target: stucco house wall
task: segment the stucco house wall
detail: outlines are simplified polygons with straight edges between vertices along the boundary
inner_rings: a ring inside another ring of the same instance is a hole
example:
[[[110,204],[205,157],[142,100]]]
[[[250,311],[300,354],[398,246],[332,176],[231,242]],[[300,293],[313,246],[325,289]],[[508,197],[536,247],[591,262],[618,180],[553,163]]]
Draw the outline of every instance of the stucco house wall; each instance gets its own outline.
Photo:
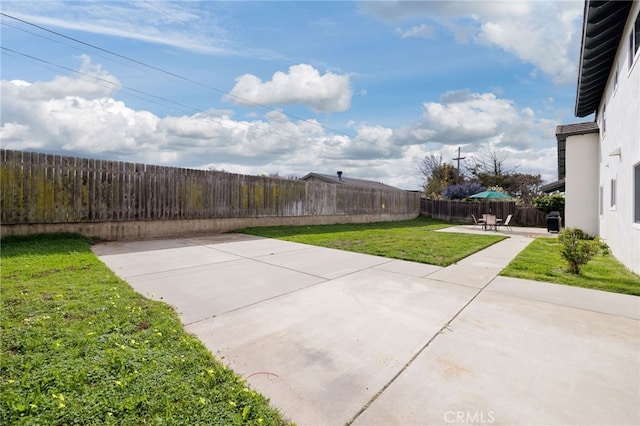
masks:
[[[599,194],[598,190],[599,176],[599,137],[597,132],[566,137],[566,159],[565,166],[566,170],[565,183],[565,211],[564,226],[570,228],[578,228],[592,235],[599,235],[599,221],[598,208]]]
[[[640,2],[634,2],[629,14],[608,80],[596,114],[599,129],[599,180],[597,185],[600,196],[598,209],[599,213],[599,234],[609,245],[614,255],[634,272],[640,273],[640,221],[637,221],[635,209],[636,197],[640,196],[635,180],[635,167],[640,166],[640,50],[634,53],[630,47],[635,23],[640,11]]]

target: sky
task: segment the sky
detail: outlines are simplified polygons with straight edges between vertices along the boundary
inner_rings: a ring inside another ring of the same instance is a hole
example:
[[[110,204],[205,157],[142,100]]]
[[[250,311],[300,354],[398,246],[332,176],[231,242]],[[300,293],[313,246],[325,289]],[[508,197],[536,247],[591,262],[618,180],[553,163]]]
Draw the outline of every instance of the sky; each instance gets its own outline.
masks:
[[[312,172],[367,179],[410,190],[419,190],[424,182],[417,169],[426,155],[437,154],[453,164],[459,148],[465,164],[493,152],[504,160],[505,169],[541,175],[547,183],[557,179],[556,125],[593,120],[575,118],[574,110],[584,2],[580,1],[281,1],[57,1],[1,1],[1,45],[0,140],[2,148],[161,165],[218,170],[243,174],[300,177]]]

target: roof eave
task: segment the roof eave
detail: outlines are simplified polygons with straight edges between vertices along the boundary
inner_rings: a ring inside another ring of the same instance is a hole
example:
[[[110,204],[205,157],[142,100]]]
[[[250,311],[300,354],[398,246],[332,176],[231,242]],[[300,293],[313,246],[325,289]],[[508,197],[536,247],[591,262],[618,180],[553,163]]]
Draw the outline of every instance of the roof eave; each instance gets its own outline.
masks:
[[[622,1],[598,1],[586,0],[584,10],[579,69],[576,93],[575,115],[580,118],[591,114],[597,110],[608,79],[629,13],[633,2],[628,0]],[[606,43],[601,40],[611,40],[617,48],[606,48],[612,43]],[[594,57],[598,58],[585,61],[585,57]]]

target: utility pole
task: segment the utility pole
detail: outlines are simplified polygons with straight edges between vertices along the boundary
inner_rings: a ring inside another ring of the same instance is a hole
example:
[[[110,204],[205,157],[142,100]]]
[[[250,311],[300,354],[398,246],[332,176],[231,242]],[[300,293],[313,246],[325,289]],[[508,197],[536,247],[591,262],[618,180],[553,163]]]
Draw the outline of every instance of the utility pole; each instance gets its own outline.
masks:
[[[461,149],[462,148],[458,147],[458,153],[457,158],[452,159],[455,161],[457,161],[457,169],[459,175],[460,167],[460,160],[467,158],[465,157],[461,157]]]

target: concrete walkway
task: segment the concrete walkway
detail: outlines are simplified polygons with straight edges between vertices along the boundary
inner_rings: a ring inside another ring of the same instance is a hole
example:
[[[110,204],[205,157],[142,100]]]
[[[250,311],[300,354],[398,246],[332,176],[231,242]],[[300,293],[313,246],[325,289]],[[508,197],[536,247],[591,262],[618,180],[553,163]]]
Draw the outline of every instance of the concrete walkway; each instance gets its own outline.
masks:
[[[236,234],[165,240],[107,243],[94,246],[95,253],[114,271],[145,296],[172,304],[181,316],[187,330],[199,337],[215,355],[236,371],[298,425],[418,425],[463,424],[543,425],[640,425],[640,298],[636,297],[496,276],[539,230],[514,229],[510,238],[446,268]],[[471,226],[448,231],[479,232]]]

